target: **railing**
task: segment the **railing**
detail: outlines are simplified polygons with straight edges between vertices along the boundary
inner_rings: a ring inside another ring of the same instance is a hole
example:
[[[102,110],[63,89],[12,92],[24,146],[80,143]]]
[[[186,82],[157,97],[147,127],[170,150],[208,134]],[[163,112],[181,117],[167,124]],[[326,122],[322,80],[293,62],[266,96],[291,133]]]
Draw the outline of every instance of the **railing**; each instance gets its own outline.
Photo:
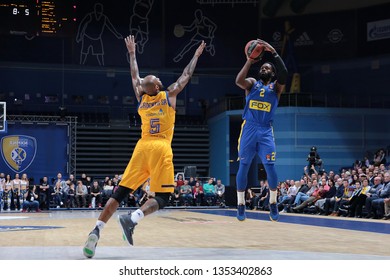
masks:
[[[363,95],[345,96],[337,94],[304,93],[285,93],[280,96],[279,107],[321,107],[356,108],[390,108],[390,94],[386,95]],[[240,110],[244,108],[245,104],[245,98],[243,94],[242,96],[229,96],[218,103],[214,104],[207,109],[207,118],[215,116],[223,112],[233,110]]]

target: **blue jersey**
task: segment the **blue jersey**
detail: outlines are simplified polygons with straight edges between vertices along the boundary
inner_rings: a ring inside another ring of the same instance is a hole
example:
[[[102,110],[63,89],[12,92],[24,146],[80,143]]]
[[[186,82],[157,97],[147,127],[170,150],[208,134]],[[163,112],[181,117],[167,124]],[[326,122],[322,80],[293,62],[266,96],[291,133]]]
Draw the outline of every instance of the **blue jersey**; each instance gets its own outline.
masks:
[[[246,97],[246,103],[245,108],[243,114],[243,119],[250,123],[254,123],[262,125],[272,125],[274,113],[278,105],[278,97],[275,86],[275,83],[269,83],[268,85],[264,85],[260,80],[254,84],[249,93]]]

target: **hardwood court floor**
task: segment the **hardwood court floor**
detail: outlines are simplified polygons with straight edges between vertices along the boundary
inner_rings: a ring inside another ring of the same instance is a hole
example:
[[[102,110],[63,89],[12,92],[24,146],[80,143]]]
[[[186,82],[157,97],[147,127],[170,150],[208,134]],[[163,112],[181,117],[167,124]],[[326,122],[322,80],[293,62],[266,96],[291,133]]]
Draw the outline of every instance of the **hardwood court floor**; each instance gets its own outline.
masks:
[[[327,217],[295,214],[281,214],[280,222],[270,222],[266,212],[248,211],[246,222],[238,222],[235,217],[236,209],[165,209],[143,219],[135,230],[134,237],[135,247],[129,247],[122,239],[122,235],[116,219],[116,215],[127,213],[119,210],[102,231],[96,254],[94,259],[281,259],[390,259],[390,221]],[[43,213],[18,213],[0,212],[0,259],[65,259],[83,259],[82,247],[89,232],[94,226],[100,211],[54,211]]]

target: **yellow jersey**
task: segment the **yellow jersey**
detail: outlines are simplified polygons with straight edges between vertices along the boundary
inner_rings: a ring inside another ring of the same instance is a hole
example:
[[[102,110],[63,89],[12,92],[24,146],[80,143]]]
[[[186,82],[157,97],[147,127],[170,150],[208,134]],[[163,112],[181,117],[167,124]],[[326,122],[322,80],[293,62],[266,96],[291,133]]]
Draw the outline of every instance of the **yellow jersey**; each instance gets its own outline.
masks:
[[[173,137],[174,126],[175,118],[175,111],[170,105],[167,91],[160,91],[156,96],[150,96],[146,94],[142,95],[138,109],[138,114],[140,115],[142,124],[141,127],[142,133],[141,138],[154,139],[165,139],[171,142]]]

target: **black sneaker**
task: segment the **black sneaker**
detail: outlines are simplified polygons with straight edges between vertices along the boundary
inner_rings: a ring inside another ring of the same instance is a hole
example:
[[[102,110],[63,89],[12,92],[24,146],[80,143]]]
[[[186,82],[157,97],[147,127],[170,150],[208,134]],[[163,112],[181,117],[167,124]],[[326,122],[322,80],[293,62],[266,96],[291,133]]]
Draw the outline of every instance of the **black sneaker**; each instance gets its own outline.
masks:
[[[91,258],[94,256],[96,247],[100,236],[100,232],[98,228],[99,227],[95,227],[90,233],[83,249],[83,253],[85,257],[90,258]]]
[[[123,238],[128,244],[132,246],[133,244],[133,239],[132,237],[134,229],[137,224],[138,223],[134,223],[131,219],[131,213],[127,214],[126,214],[118,216],[118,220],[122,230]]]

